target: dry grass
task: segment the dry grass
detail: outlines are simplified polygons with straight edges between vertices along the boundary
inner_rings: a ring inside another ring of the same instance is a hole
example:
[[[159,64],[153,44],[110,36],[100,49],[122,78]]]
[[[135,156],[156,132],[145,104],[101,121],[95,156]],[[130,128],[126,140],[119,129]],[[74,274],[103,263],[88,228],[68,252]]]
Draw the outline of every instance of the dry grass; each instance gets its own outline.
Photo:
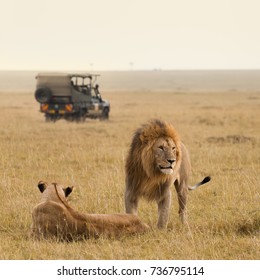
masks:
[[[53,124],[45,122],[32,93],[1,93],[0,114],[0,203],[1,207],[0,218],[0,259],[259,259],[260,245],[260,127],[260,93],[215,93],[131,92],[103,93],[112,103],[111,118],[108,122],[90,121],[80,124],[59,121]],[[77,186],[70,202],[81,212],[111,213],[124,211],[123,195],[124,189],[124,162],[132,132],[142,123],[155,116],[172,122],[178,130],[190,151],[193,165],[193,174],[191,181],[196,182],[206,175],[212,175],[212,182],[189,194],[188,212],[189,216],[189,224],[183,227],[178,221],[176,196],[174,194],[170,221],[168,230],[158,231],[155,227],[157,216],[156,205],[141,202],[139,214],[143,220],[153,226],[153,231],[145,235],[117,240],[88,240],[84,242],[60,243],[45,241],[33,241],[28,237],[31,221],[31,211],[41,198],[36,186],[39,180],[55,181],[65,184]]]

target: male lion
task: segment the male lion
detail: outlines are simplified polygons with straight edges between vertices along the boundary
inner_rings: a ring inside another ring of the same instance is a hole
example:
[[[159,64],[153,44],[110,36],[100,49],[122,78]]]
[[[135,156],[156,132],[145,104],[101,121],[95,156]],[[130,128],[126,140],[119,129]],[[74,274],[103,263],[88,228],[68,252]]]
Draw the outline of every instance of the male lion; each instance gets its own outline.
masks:
[[[155,200],[158,205],[158,220],[157,224],[158,228],[163,228],[167,226],[171,201],[171,193],[170,186],[174,184],[177,192],[179,207],[179,214],[183,223],[185,221],[186,211],[186,201],[188,189],[192,190],[205,183],[210,181],[210,177],[206,177],[199,183],[192,187],[188,185],[188,178],[191,172],[191,168],[189,156],[187,149],[180,140],[176,131],[172,125],[166,122],[159,120],[153,120],[137,129],[133,137],[126,161],[125,169],[126,173],[125,207],[127,213],[137,214],[138,201],[140,197],[144,197],[150,201]]]
[[[67,241],[90,238],[91,237],[97,238],[101,236],[108,237],[119,237],[122,235],[128,235],[146,232],[149,228],[146,224],[142,223],[137,216],[129,214],[81,214],[73,209],[67,202],[67,198],[73,190],[73,187],[64,188],[64,187],[55,183],[49,184],[41,181],[38,183],[38,187],[42,194],[42,198],[40,202],[33,210],[32,216],[33,220],[32,227],[32,236],[37,238],[44,237],[42,238],[52,237]]]

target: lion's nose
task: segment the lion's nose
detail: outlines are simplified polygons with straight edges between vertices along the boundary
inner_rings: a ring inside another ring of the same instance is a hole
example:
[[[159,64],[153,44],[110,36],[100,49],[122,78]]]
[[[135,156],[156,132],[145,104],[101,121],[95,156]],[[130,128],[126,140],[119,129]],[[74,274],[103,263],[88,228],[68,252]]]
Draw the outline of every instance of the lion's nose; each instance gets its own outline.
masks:
[[[175,160],[171,159],[166,160],[171,164],[175,162]]]

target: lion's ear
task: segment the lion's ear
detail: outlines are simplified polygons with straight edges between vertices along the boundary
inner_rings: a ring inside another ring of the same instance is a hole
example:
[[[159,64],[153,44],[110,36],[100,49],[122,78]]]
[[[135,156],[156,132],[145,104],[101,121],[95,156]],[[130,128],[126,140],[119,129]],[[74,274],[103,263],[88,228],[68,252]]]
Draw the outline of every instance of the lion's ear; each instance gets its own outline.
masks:
[[[64,189],[65,197],[68,197],[72,192],[74,187],[73,186],[71,187],[68,186],[68,187]]]
[[[47,183],[43,181],[39,181],[38,183],[38,187],[41,193],[43,193],[47,186]]]
[[[147,142],[147,138],[142,132],[142,135],[141,133],[139,137],[142,143],[142,144],[146,144],[148,141]]]

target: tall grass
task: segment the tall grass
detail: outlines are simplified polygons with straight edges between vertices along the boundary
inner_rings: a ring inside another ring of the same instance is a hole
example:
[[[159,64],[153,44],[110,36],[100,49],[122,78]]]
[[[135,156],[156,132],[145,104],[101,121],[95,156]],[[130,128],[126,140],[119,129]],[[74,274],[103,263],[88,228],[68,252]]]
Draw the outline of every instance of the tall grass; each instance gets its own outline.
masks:
[[[79,124],[62,121],[46,124],[32,93],[9,94],[1,92],[0,115],[0,221],[0,259],[259,259],[260,215],[260,109],[260,95],[256,93],[210,93],[139,92],[108,92],[103,95],[111,101],[111,119],[106,122],[91,120]],[[196,182],[206,175],[212,175],[212,181],[194,192],[190,192],[188,204],[189,224],[182,226],[178,220],[176,195],[173,188],[172,209],[168,229],[160,231],[156,229],[157,212],[155,203],[141,202],[139,210],[140,218],[152,226],[152,232],[143,235],[125,238],[118,240],[101,239],[82,242],[62,243],[50,241],[32,241],[29,236],[32,209],[39,202],[40,194],[36,186],[39,180],[56,181],[65,185],[74,185],[75,189],[70,202],[79,211],[91,213],[105,213],[124,212],[123,194],[124,190],[124,162],[133,131],[142,123],[157,116],[173,123],[190,151],[193,169],[191,183]]]

